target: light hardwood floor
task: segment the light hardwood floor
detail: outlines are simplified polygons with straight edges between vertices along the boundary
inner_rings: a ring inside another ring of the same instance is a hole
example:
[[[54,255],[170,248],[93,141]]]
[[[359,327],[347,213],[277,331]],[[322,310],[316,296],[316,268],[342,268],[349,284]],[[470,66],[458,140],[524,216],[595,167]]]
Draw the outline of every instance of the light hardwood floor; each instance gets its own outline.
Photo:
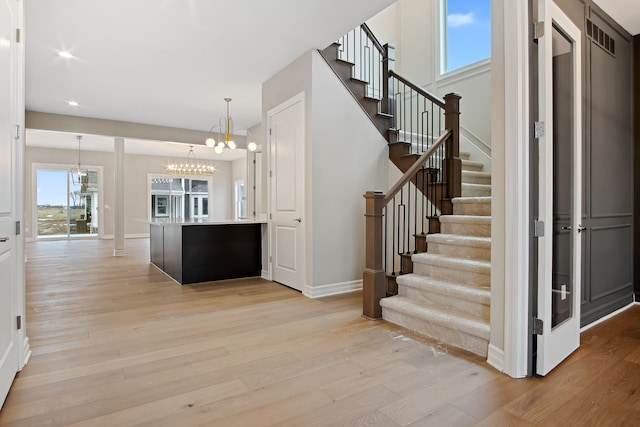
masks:
[[[134,425],[161,426],[383,426],[414,425],[419,426],[640,425],[640,309],[639,305],[582,334],[582,347],[546,378],[512,379],[494,370],[478,357],[425,340],[382,321],[368,321],[361,317],[360,293],[312,300],[284,286],[258,279],[180,286],[149,264],[148,239],[126,240],[126,256],[113,258],[111,241],[39,242],[27,245],[27,329],[34,355],[17,378],[0,415],[1,426],[123,426]]]

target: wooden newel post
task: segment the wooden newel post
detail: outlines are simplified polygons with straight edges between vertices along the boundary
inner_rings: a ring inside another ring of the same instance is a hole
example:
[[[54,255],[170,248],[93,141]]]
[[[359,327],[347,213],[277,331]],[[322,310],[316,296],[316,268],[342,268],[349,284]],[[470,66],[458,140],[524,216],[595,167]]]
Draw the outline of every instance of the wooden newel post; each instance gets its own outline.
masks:
[[[380,304],[380,300],[386,296],[386,276],[383,266],[383,204],[384,194],[380,192],[375,192],[371,191],[366,193],[364,196],[366,200],[366,233],[365,240],[366,244],[365,259],[365,268],[363,274],[363,316],[372,319],[378,319],[382,317],[382,310]]]
[[[395,64],[395,45],[386,43],[383,47],[384,49],[384,55],[382,59],[382,91],[381,112],[390,114],[392,111],[392,101],[393,93],[390,94],[390,72],[394,70]]]
[[[451,199],[461,196],[462,184],[462,166],[460,156],[459,142],[460,136],[460,107],[459,107],[461,96],[455,93],[450,93],[444,96],[445,104],[445,129],[450,129],[453,135],[447,140],[446,145],[445,165],[447,180],[447,197]]]

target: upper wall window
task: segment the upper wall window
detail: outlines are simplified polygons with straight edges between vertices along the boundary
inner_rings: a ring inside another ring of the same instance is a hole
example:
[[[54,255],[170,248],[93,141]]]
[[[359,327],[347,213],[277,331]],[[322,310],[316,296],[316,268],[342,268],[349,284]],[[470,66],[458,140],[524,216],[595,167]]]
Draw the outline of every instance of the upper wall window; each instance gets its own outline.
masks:
[[[441,73],[447,73],[489,58],[491,53],[490,6],[490,0],[442,0],[442,21],[442,38]]]

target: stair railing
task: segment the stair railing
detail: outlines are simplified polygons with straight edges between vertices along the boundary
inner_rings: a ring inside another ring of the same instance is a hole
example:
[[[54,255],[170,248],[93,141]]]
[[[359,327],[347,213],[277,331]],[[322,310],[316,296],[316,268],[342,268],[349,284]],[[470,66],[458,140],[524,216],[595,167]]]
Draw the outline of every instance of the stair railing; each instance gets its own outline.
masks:
[[[377,39],[371,30],[366,24],[363,24],[336,40],[341,45],[338,49],[338,58],[344,61],[354,64],[352,71],[352,77],[368,83],[366,90],[366,96],[377,99],[381,99],[384,95],[383,90],[384,82],[388,75],[384,70],[384,64],[388,62],[389,52],[388,54],[389,46],[383,46]]]
[[[378,192],[366,192],[366,264],[363,276],[363,316],[373,318],[381,318],[380,299],[395,292],[395,280],[387,280],[387,274],[392,277],[409,272],[410,258],[413,253],[426,250],[426,234],[439,231],[439,215],[452,213],[451,199],[461,196],[461,161],[459,157],[459,95],[451,92],[442,99],[429,93],[395,72],[395,46],[391,44],[382,45],[367,25],[363,24],[339,39],[338,58],[353,64],[351,78],[367,82],[365,96],[379,100],[379,112],[391,115],[393,119],[392,127],[386,134],[389,143],[400,142],[402,154],[417,158],[400,180],[386,195]]]
[[[454,132],[447,129],[418,159],[403,175],[397,183],[386,193],[372,191],[365,193],[366,207],[365,268],[363,274],[363,316],[370,318],[381,318],[382,314],[380,300],[389,294],[387,274],[395,275],[402,274],[403,264],[402,258],[410,257],[417,249],[415,241],[418,235],[426,236],[423,230],[420,234],[419,229],[424,222],[425,210],[434,209],[433,200],[439,198],[442,202],[445,198],[444,186],[435,180],[433,169],[428,166],[432,157],[441,155],[452,139]]]

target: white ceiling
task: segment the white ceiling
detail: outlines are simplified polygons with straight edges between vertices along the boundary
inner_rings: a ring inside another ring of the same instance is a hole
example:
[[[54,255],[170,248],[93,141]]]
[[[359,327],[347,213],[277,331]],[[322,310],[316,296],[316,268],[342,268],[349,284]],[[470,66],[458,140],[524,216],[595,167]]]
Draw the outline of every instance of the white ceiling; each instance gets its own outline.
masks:
[[[594,2],[632,35],[636,35],[640,34],[640,2],[637,0],[594,0]]]
[[[121,0],[99,1],[75,0],[30,0],[25,3],[26,39],[26,110],[115,120],[207,131],[226,113],[225,97],[233,98],[230,107],[236,131],[242,131],[261,122],[261,84],[309,49],[322,48],[389,5],[396,0]],[[640,8],[636,0],[594,0],[632,34],[640,34]],[[61,145],[71,140],[71,148],[77,146],[75,136],[56,133],[41,133],[36,136],[29,132],[27,145]],[[151,142],[127,140],[128,151],[141,150]],[[75,57],[66,60],[57,54],[63,49]],[[66,103],[73,100],[80,104],[72,108]],[[91,146],[90,138],[85,138],[87,149]]]
[[[261,84],[308,50],[325,47],[393,2],[389,0],[122,0],[97,1],[76,0],[30,0],[25,2],[26,40],[26,110],[90,117],[207,131],[226,113],[225,97],[233,98],[230,107],[236,130],[244,130],[261,122]],[[63,49],[75,57],[67,60],[57,55]],[[72,108],[66,103],[73,100],[80,104]]]

